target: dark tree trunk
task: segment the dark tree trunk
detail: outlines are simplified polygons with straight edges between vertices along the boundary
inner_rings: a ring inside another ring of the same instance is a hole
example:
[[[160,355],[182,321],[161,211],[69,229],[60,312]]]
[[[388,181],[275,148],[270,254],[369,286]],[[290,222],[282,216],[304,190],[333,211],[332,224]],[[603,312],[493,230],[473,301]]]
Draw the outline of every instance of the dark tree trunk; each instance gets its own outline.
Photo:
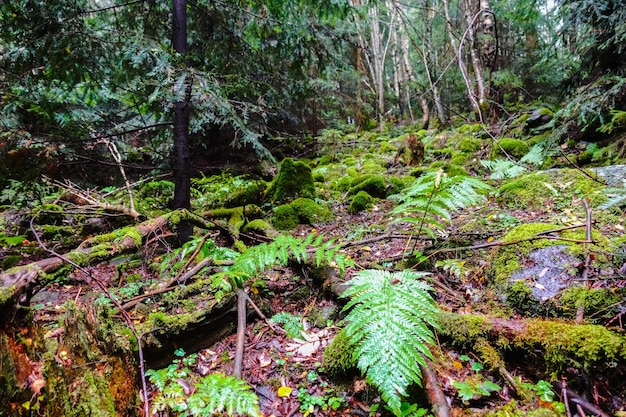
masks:
[[[190,209],[190,175],[189,142],[189,127],[190,113],[189,104],[191,93],[191,79],[186,79],[184,99],[175,103],[174,112],[173,164],[175,188],[174,195],[174,209]],[[187,54],[187,29],[186,0],[173,0],[173,46],[175,51],[182,55]],[[192,227],[187,221],[181,221],[177,228],[178,243],[182,244],[188,240],[192,231]]]

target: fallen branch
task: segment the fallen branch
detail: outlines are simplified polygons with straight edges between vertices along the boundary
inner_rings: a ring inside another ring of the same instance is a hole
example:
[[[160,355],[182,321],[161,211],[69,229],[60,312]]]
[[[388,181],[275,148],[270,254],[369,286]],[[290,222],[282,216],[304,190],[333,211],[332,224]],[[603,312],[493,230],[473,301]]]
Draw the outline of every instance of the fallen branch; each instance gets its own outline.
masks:
[[[444,393],[439,384],[435,374],[430,367],[429,361],[424,356],[424,361],[425,365],[421,367],[424,383],[424,387],[426,391],[432,411],[435,417],[448,417],[452,414]]]

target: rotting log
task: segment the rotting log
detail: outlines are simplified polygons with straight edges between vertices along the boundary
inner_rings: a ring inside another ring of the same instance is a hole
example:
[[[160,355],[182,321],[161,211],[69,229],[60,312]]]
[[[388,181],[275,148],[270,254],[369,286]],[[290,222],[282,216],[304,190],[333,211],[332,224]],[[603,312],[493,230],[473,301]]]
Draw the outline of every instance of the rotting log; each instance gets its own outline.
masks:
[[[506,319],[475,314],[460,314],[445,312],[440,315],[438,335],[450,338],[452,343],[471,346],[483,340],[489,340],[494,347],[509,351],[518,350],[527,352],[531,355],[537,355],[537,359],[545,362],[546,373],[559,374],[569,367],[589,369],[595,366],[608,366],[609,363],[622,362],[626,359],[626,337],[602,326],[541,319]]]
[[[80,266],[86,266],[96,261],[110,259],[122,253],[128,252],[139,249],[146,237],[164,228],[170,228],[182,219],[189,221],[198,226],[205,228],[216,227],[213,223],[206,222],[203,218],[185,210],[177,210],[143,222],[135,226],[131,226],[89,239],[80,244],[78,248],[63,255],[42,259],[26,265],[15,267],[0,273],[0,312],[10,308],[24,295],[27,301],[30,289],[46,278],[46,275],[57,271],[63,267],[72,267],[65,260],[69,260]]]
[[[64,416],[71,417],[88,416],[108,417],[123,416],[134,417],[140,414],[138,399],[139,383],[138,368],[130,343],[102,322],[91,305],[67,303],[58,321],[11,328],[5,325],[0,332],[0,415],[23,417],[35,415],[42,416]]]

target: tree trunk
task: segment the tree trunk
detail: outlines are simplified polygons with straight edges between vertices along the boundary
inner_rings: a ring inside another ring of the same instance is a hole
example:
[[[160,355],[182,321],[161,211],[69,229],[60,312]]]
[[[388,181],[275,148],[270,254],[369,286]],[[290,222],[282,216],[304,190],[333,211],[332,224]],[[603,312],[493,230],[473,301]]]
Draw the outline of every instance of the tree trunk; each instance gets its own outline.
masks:
[[[174,117],[173,128],[174,132],[173,145],[173,165],[175,189],[174,194],[174,209],[190,209],[190,180],[189,129],[190,113],[189,104],[191,96],[191,79],[186,77],[184,83],[184,98],[176,102],[174,106]],[[187,29],[186,0],[173,0],[173,35],[172,39],[174,50],[181,55],[185,55],[188,49],[187,40]],[[177,227],[177,238],[180,245],[187,241],[191,235],[192,227],[187,221],[181,221]]]
[[[475,93],[472,80],[469,77],[469,73],[462,55],[462,51],[460,48],[454,33],[453,26],[449,10],[449,0],[442,0],[446,22],[446,26],[451,46],[456,56],[460,71],[466,85],[468,97],[475,112],[480,116],[481,114],[481,109]]]

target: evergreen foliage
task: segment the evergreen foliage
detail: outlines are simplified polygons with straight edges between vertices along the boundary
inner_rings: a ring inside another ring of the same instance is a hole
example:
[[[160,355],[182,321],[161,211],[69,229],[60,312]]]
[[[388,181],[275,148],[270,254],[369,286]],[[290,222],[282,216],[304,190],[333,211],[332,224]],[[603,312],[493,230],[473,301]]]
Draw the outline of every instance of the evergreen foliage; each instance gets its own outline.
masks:
[[[438,311],[437,306],[429,293],[431,289],[427,284],[418,279],[427,273],[405,271],[394,273],[378,270],[363,270],[347,282],[348,288],[342,295],[351,299],[343,309],[349,312],[345,319],[346,325],[343,331],[350,345],[354,347],[353,357],[357,360],[357,366],[365,375],[367,380],[379,389],[383,398],[395,415],[401,415],[401,399],[406,396],[408,386],[413,383],[421,384],[421,374],[420,365],[425,365],[425,357],[432,357],[428,345],[435,341],[430,327],[435,325]]]
[[[391,212],[394,214],[403,216],[397,220],[418,225],[418,233],[424,232],[431,236],[435,236],[435,231],[443,226],[441,221],[451,221],[451,212],[482,202],[486,200],[484,194],[492,190],[491,186],[473,177],[460,175],[448,176],[441,170],[427,172],[417,179],[413,184],[402,191],[398,198],[402,203]]]

